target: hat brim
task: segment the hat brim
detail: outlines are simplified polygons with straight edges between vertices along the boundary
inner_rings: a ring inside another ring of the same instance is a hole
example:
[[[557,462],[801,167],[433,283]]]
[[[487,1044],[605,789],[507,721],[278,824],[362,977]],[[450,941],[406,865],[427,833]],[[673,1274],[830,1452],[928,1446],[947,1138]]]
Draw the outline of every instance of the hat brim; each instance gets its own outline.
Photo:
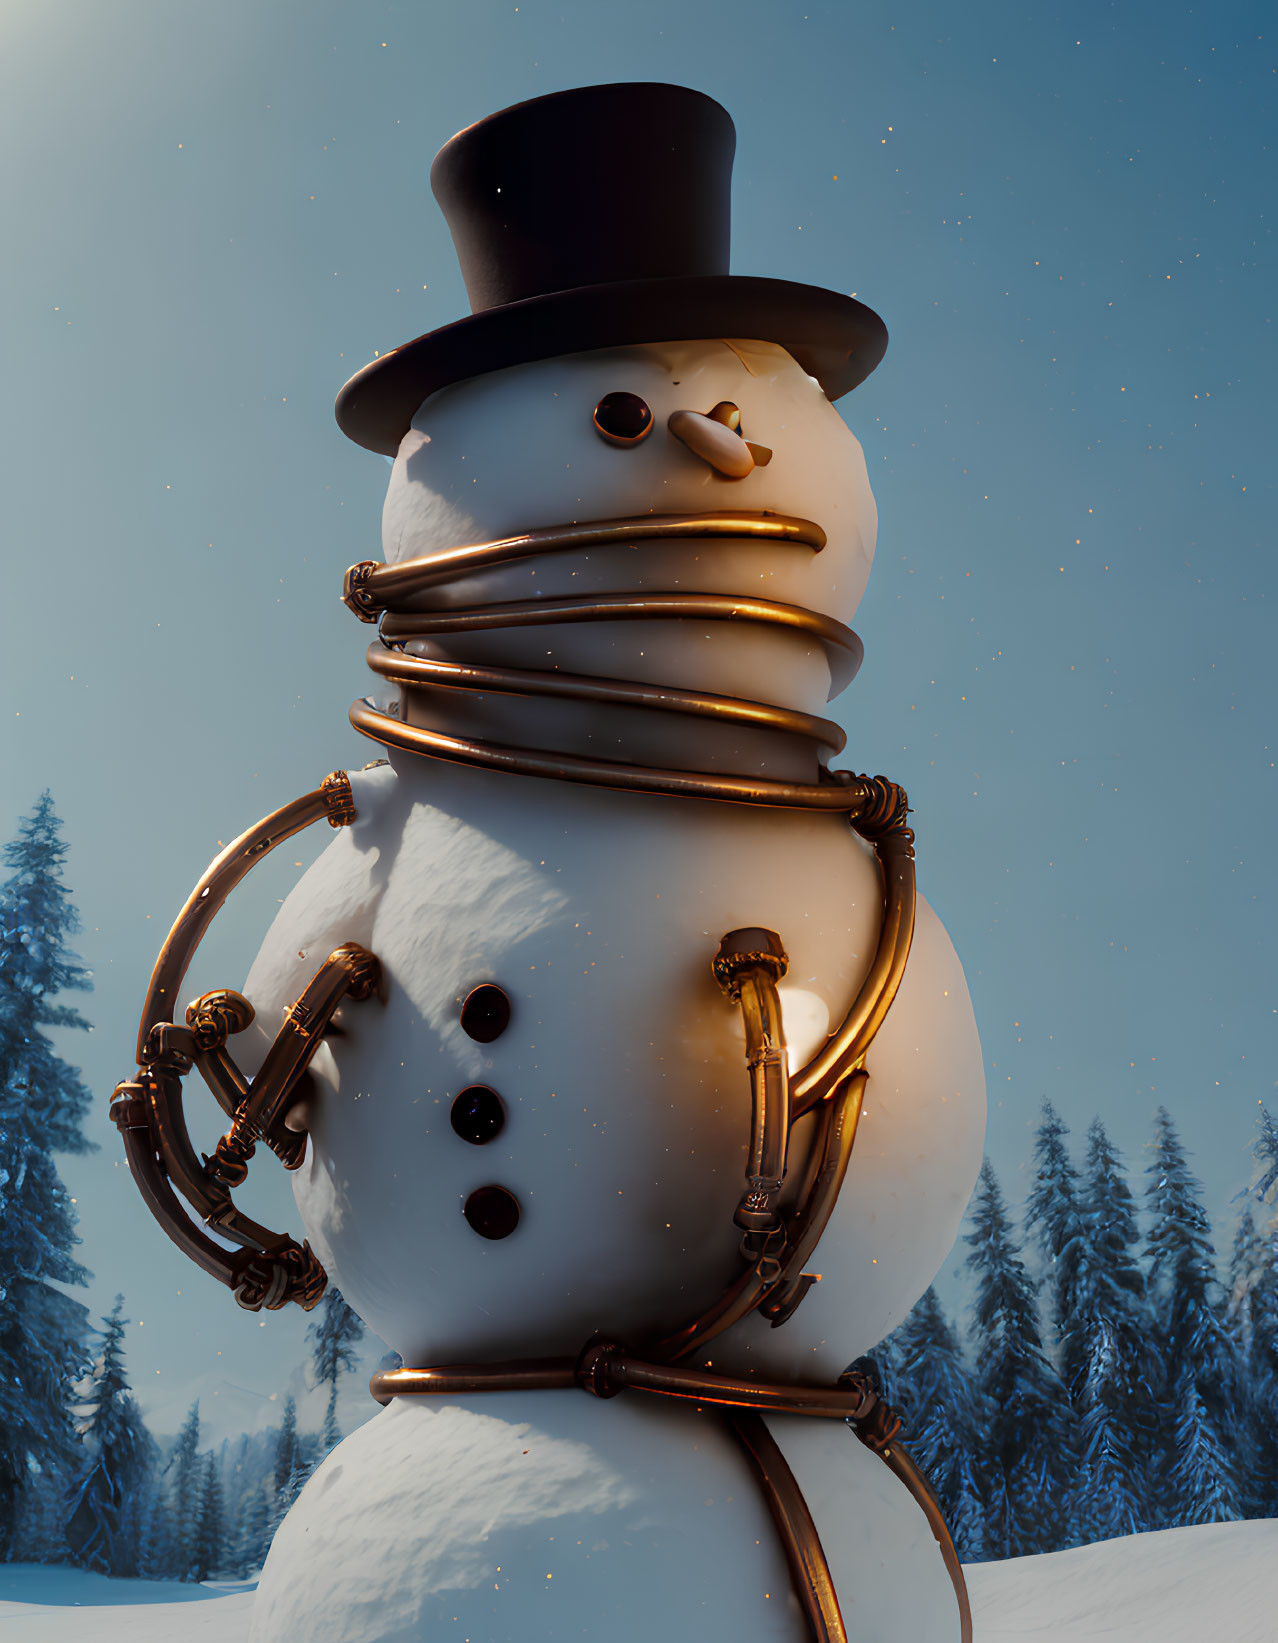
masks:
[[[882,360],[889,338],[882,318],[858,300],[821,288],[773,279],[729,274],[614,282],[541,295],[474,314],[418,338],[369,363],[341,388],[335,404],[337,423],[349,438],[368,449],[393,457],[424,399],[450,384],[513,365],[605,347],[639,343],[737,337],[776,343],[785,348],[833,401],[854,389]]]

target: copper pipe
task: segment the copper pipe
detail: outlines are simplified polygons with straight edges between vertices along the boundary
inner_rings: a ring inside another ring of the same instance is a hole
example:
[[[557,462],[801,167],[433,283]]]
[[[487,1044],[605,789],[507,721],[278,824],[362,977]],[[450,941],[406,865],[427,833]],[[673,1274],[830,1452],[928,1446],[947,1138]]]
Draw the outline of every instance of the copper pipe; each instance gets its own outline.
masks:
[[[712,537],[766,541],[820,550],[827,539],[815,522],[767,513],[712,512],[697,514],[611,519],[547,528],[492,542],[454,547],[394,566],[365,561],[347,571],[344,600],[363,620],[374,621],[381,612],[381,638],[387,646],[401,645],[412,637],[577,622],[653,620],[747,621],[809,635],[846,658],[849,677],[858,669],[864,649],[858,636],[841,622],[803,607],[753,597],[665,591],[500,602],[462,608],[419,610],[411,602],[431,589],[513,560],[613,543]],[[839,793],[834,782],[796,783],[696,774],[489,743],[412,726],[366,702],[356,702],[349,713],[354,728],[388,746],[457,763],[628,790],[734,802],[846,811],[857,809],[860,796]],[[423,658],[387,661],[370,649],[370,666],[407,689],[434,684],[456,689],[505,691],[649,707],[783,731],[833,747],[843,734],[827,720],[780,707],[630,681],[589,679],[555,672],[496,668]]]
[[[559,1357],[445,1365],[378,1372],[369,1383],[374,1396],[383,1402],[397,1396],[459,1395],[494,1390],[557,1390],[580,1386],[605,1399],[630,1389],[715,1407],[770,1411],[825,1419],[856,1420],[874,1406],[875,1394],[859,1382],[834,1387],[768,1382],[722,1375],[704,1370],[679,1368],[641,1358],[605,1340],[591,1340],[577,1358]]]
[[[205,1234],[184,1210],[157,1159],[145,1111],[145,1097],[132,1093],[138,1086],[120,1085],[111,1102],[111,1116],[120,1130],[131,1175],[151,1213],[175,1245],[204,1271],[227,1285],[233,1285],[243,1258],[217,1244]]]
[[[329,787],[340,774],[348,803],[350,788],[343,773],[336,772],[320,787],[271,813],[224,848],[201,876],[170,930],[154,966],[143,1007],[137,1043],[137,1061],[144,1064],[147,1038],[153,1025],[176,1017],[177,997],[191,959],[208,926],[230,893],[264,854],[325,815],[332,815],[341,798],[339,786]]]
[[[369,646],[366,658],[369,667],[381,677],[410,686],[468,690],[589,701],[677,713],[793,734],[812,740],[838,754],[846,745],[846,735],[835,722],[799,711],[743,699],[647,684],[556,672],[540,672],[413,656],[376,642]]]
[[[857,789],[840,785],[792,783],[764,778],[731,777],[647,767],[568,754],[550,753],[455,737],[422,727],[403,723],[360,700],[350,708],[350,721],[357,730],[382,744],[458,764],[628,791],[775,807],[812,809],[845,813],[854,811],[862,801]]]
[[[744,1270],[730,1283],[716,1302],[697,1317],[659,1340],[651,1349],[652,1355],[662,1361],[674,1362],[694,1355],[712,1340],[758,1308],[768,1293],[771,1280],[761,1272],[761,1262]]]
[[[354,942],[339,947],[330,954],[286,1016],[248,1090],[247,1098],[236,1111],[233,1131],[266,1141],[290,1169],[300,1166],[305,1152],[305,1135],[283,1129],[283,1120],[292,1095],[322,1042],[322,1035],[338,1006],[349,996],[357,1001],[367,998],[380,983],[380,967],[374,956]]]
[[[598,1396],[608,1397],[625,1390],[636,1390],[701,1405],[767,1411],[818,1418],[851,1420],[859,1417],[867,1408],[867,1394],[861,1386],[835,1387],[777,1383],[726,1376],[706,1370],[683,1368],[639,1358],[607,1342],[591,1342],[583,1352],[577,1364],[577,1378]]]
[[[376,1373],[370,1380],[370,1392],[379,1403],[386,1404],[398,1396],[439,1395],[462,1395],[490,1390],[531,1390],[568,1389],[577,1386],[576,1359],[566,1357],[554,1359],[518,1360],[488,1364],[457,1364],[420,1369],[404,1368]]]
[[[789,1224],[786,1249],[781,1258],[781,1272],[776,1285],[778,1292],[796,1281],[804,1266],[815,1252],[835,1207],[849,1166],[862,1108],[867,1075],[862,1069],[849,1075],[827,1100],[832,1112],[829,1124],[822,1132],[819,1162],[809,1190],[805,1194]]]
[[[864,649],[856,632],[833,618],[807,608],[755,597],[699,593],[682,594],[660,592],[639,594],[622,593],[499,602],[472,608],[386,613],[380,623],[381,636],[391,644],[426,635],[597,621],[671,620],[749,621],[805,634],[846,653],[858,666]]]
[[[779,935],[769,929],[749,927],[730,932],[723,937],[711,969],[722,990],[741,1008],[752,1101],[751,1139],[746,1166],[746,1187],[733,1218],[745,1235],[741,1245],[743,1257],[753,1262],[764,1255],[769,1237],[782,1226],[777,1202],[785,1181],[790,1123],[787,1051],[777,983],[789,966]]]
[[[224,1112],[233,1117],[248,1092],[248,1082],[223,1045],[199,1054],[195,1061],[195,1066]]]
[[[941,1507],[927,1478],[907,1451],[900,1444],[894,1443],[886,1449],[879,1451],[887,1464],[909,1491],[926,1516],[951,1579],[960,1615],[960,1643],[973,1643],[973,1625],[969,1594],[959,1557]]]
[[[383,611],[439,583],[530,557],[597,546],[662,540],[731,538],[806,545],[818,553],[826,544],[826,534],[816,522],[769,512],[715,511],[669,515],[643,515],[569,524],[529,531],[494,541],[459,546],[389,565],[366,560],[347,572],[344,600],[363,620],[372,621]]]
[[[168,1019],[196,948],[229,893],[268,851],[323,816],[335,827],[355,821],[350,784],[344,772],[334,772],[314,791],[272,813],[227,846],[203,874],[169,932],[152,973],[138,1030],[138,1077],[116,1087],[112,1110],[123,1136],[127,1161],[144,1200],[169,1237],[206,1271],[231,1287],[241,1306],[277,1308],[292,1298],[309,1310],[321,1297],[326,1279],[310,1248],[266,1228],[239,1210],[231,1200],[227,1181],[198,1157],[191,1143],[183,1112],[182,1076],[198,1061],[220,1105],[238,1115],[251,1088],[225,1050],[225,1036],[253,1019],[251,1006],[236,993],[206,994],[184,1028]],[[271,1107],[262,1137],[275,1146],[274,1120],[291,1085],[263,1086],[263,1104]],[[208,1226],[242,1247],[239,1252],[225,1251],[193,1224],[191,1211]],[[236,1155],[240,1166],[253,1152],[253,1138],[240,1136]],[[352,977],[364,961],[344,967],[343,991],[352,990]],[[288,1135],[280,1150],[298,1139]]]
[[[760,1306],[767,1316],[770,1299],[786,1309],[782,1322],[793,1312],[797,1299],[793,1293],[802,1267],[814,1252],[831,1214],[848,1167],[859,1118],[866,1074],[861,1072],[821,1103],[797,1205],[787,1221],[784,1243],[767,1268],[762,1260],[733,1279],[716,1303],[687,1324],[665,1336],[652,1349],[652,1356],[664,1362],[676,1362],[696,1355],[713,1340]]]
[[[874,840],[883,876],[885,908],[877,948],[869,970],[848,1015],[820,1052],[791,1079],[792,1112],[796,1118],[810,1110],[865,1056],[899,989],[912,943],[916,913],[916,894],[912,834],[906,830]]]
[[[726,1419],[751,1466],[775,1525],[790,1573],[792,1587],[804,1613],[813,1643],[847,1643],[847,1635],[836,1590],[818,1532],[797,1480],[761,1416],[735,1412]]]

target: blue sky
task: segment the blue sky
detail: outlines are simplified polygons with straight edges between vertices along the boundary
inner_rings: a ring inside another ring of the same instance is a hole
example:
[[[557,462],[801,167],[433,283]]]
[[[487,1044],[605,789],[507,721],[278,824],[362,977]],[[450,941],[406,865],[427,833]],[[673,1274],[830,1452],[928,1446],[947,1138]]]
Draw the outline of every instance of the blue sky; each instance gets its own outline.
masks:
[[[900,779],[915,805],[920,879],[965,960],[988,1063],[991,1156],[1016,1201],[1040,1098],[1048,1093],[1078,1133],[1099,1112],[1137,1170],[1157,1103],[1173,1111],[1221,1221],[1246,1180],[1258,1102],[1275,1100],[1275,746],[1272,242],[1274,52],[1259,5],[763,4],[760,0],[453,4],[15,0],[0,19],[7,477],[0,498],[10,555],[0,736],[4,836],[47,785],[65,819],[96,1032],[67,1046],[99,1094],[93,1158],[67,1160],[98,1311],[125,1290],[138,1389],[157,1411],[178,1406],[200,1376],[225,1374],[259,1401],[281,1386],[302,1357],[302,1315],[250,1319],[166,1245],[125,1178],[105,1099],[125,1071],[146,975],[165,928],[219,841],[368,749],[345,724],[348,702],[367,688],[362,634],[336,601],[345,565],[375,553],[386,465],[342,439],[331,418],[334,391],[368,357],[467,311],[451,245],[426,183],[431,156],[454,130],[510,102],[567,86],[618,79],[674,79],[722,100],[737,122],[733,268],[855,292],[885,316],[893,339],[884,366],[839,408],[864,444],[880,511],[879,558],[858,620],[867,662],[839,708],[853,765]],[[196,983],[238,980],[310,845],[272,866],[209,942]],[[252,1193],[265,1218],[295,1226],[287,1185],[263,1163]]]

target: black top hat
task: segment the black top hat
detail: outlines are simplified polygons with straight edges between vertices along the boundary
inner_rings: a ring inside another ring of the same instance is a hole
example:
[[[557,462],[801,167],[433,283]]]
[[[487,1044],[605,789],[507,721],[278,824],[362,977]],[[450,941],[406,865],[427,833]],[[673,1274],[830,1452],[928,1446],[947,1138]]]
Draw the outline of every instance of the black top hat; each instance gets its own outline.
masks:
[[[347,382],[336,399],[336,417],[345,434],[368,448],[392,456],[425,397],[448,384],[511,365],[596,348],[636,343],[738,336],[783,345],[834,401],[860,383],[884,357],[888,333],[878,314],[848,296],[788,281],[729,275],[730,179],[736,132],[727,110],[703,93],[672,85],[633,83],[579,88],[517,104],[461,131],[440,150],[431,168],[431,185],[450,225],[473,313],[371,362]]]

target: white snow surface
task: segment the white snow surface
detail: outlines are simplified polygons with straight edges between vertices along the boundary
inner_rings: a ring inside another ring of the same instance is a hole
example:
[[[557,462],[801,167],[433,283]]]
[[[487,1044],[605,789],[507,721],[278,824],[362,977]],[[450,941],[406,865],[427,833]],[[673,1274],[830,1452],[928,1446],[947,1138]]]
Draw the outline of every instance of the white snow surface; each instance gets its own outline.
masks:
[[[973,1610],[975,1643],[1197,1643],[1209,1638],[1229,1639],[1229,1643],[1271,1643],[1278,1634],[1278,1519],[1172,1529],[1105,1542],[1048,1555],[970,1566],[966,1570]]]
[[[1207,1637],[1227,1638],[1230,1643],[1270,1643],[1278,1631],[1278,1519],[1162,1531],[1040,1557],[970,1566],[967,1573],[973,1603],[975,1643],[1199,1643]],[[11,1564],[0,1568],[0,1636],[18,1643],[170,1643],[177,1637],[208,1643],[246,1643],[253,1597],[244,1589],[111,1580],[70,1569]]]
[[[245,1643],[253,1600],[252,1583],[230,1581],[195,1584],[162,1581],[118,1580],[64,1566],[0,1564],[0,1630],[7,1643],[116,1643],[187,1643]]]

